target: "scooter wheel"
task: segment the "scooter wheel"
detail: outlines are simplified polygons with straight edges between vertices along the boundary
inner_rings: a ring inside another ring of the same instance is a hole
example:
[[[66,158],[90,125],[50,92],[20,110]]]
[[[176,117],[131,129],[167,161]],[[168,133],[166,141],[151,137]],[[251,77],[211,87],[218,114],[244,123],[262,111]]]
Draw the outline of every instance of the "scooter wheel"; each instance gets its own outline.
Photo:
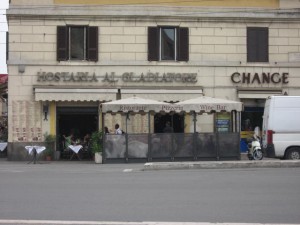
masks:
[[[263,152],[260,150],[256,150],[253,152],[253,156],[254,160],[262,160],[263,158]]]

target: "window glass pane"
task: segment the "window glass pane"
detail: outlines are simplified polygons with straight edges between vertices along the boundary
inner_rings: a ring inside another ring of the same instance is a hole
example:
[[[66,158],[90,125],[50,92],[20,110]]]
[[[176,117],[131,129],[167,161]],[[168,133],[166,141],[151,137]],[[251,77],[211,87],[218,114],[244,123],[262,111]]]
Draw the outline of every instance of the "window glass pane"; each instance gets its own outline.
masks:
[[[70,59],[77,60],[83,60],[85,59],[84,48],[84,27],[71,27],[70,40]]]
[[[164,60],[175,60],[175,29],[173,28],[162,28],[161,31],[161,59]]]

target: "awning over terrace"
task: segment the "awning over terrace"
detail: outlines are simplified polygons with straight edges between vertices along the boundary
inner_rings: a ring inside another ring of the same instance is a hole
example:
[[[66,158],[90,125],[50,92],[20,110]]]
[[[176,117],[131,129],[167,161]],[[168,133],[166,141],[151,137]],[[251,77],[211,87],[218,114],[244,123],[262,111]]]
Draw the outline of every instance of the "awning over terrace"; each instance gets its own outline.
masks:
[[[105,103],[102,104],[102,112],[115,112],[113,113],[121,112],[125,113],[132,112],[152,112],[150,111],[159,112],[193,112],[200,113],[221,112],[225,112],[237,111],[239,112],[243,110],[243,103],[241,102],[234,101],[203,96],[191,99],[174,104],[162,102],[154,100],[135,97],[128,98],[114,101]]]

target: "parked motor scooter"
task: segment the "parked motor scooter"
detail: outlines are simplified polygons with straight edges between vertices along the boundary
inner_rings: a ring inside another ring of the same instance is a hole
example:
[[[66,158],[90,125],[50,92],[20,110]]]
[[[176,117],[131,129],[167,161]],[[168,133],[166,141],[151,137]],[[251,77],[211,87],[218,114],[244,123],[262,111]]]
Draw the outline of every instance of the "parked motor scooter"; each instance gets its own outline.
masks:
[[[248,150],[247,155],[249,160],[262,160],[263,158],[263,152],[261,148],[260,139],[258,135],[254,134],[252,139],[251,140],[248,144]]]

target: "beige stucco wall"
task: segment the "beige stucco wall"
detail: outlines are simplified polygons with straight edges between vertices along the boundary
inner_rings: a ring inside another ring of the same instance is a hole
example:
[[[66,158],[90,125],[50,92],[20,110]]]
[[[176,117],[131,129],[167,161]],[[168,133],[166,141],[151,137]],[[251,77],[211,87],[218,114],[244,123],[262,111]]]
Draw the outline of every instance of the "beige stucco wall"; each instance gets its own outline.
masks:
[[[217,22],[171,22],[167,21],[149,22],[136,20],[126,21],[104,20],[80,21],[67,19],[63,21],[52,21],[42,20],[38,21],[28,20],[9,20],[9,62],[10,78],[14,83],[10,90],[10,97],[15,96],[22,99],[32,100],[32,85],[37,85],[37,75],[38,71],[49,72],[80,72],[84,71],[101,75],[114,72],[119,76],[125,72],[134,72],[138,74],[149,72],[165,72],[198,73],[198,82],[194,84],[186,84],[192,86],[202,86],[210,91],[221,86],[223,90],[234,88],[230,78],[231,74],[235,72],[247,72],[254,73],[284,71],[290,74],[290,79],[289,87],[299,87],[300,81],[298,77],[299,69],[299,58],[292,57],[300,52],[300,23],[293,22],[286,24],[286,22],[262,22],[258,23],[250,22],[221,23]],[[56,26],[68,24],[81,24],[99,27],[99,62],[56,62]],[[186,62],[147,62],[147,27],[158,25],[189,26],[190,40],[190,60]],[[269,27],[269,63],[247,63],[246,54],[246,30],[247,26]],[[251,84],[251,87],[277,87],[278,85]],[[127,85],[120,81],[115,84],[101,84],[101,86],[118,86]],[[237,99],[230,93],[226,93],[225,97],[229,99]],[[19,66],[25,67],[25,72],[21,74],[18,71]],[[55,83],[55,85],[75,85],[70,83]],[[210,96],[219,97],[213,91]],[[161,87],[166,84],[156,84]],[[143,84],[149,86],[153,84]],[[241,85],[247,87],[250,85]],[[171,86],[175,84],[167,84]]]
[[[183,83],[155,83],[155,87],[172,87],[188,89],[192,87],[202,87],[205,95],[238,101],[237,88],[254,88],[267,89],[277,88],[282,89],[290,95],[300,95],[300,89],[300,30],[299,19],[281,19],[266,15],[258,20],[254,18],[205,18],[173,16],[169,17],[151,16],[147,10],[140,8],[139,14],[148,16],[127,17],[126,15],[119,16],[116,11],[110,16],[95,16],[98,11],[91,11],[87,8],[83,7],[79,10],[68,8],[61,11],[50,8],[41,8],[48,14],[35,17],[31,15],[24,16],[14,15],[9,15],[9,54],[8,69],[10,78],[9,83],[9,114],[13,116],[17,107],[30,103],[31,111],[24,113],[24,117],[34,112],[35,126],[44,132],[56,129],[48,122],[42,120],[42,102],[34,102],[33,85],[39,85],[68,86],[105,88],[110,87],[120,88],[125,87],[154,87],[153,83],[125,83],[120,80],[114,83],[97,82],[93,83],[87,83],[45,82],[41,83],[37,81],[37,72],[83,72],[94,73],[101,77],[108,73],[114,72],[119,78],[125,72],[132,72],[136,74],[151,72],[166,73],[170,72],[183,73],[197,73],[197,82],[193,84]],[[56,62],[56,28],[61,25],[86,25],[99,27],[99,62]],[[189,44],[190,58],[188,62],[147,62],[147,27],[165,25],[185,27],[189,27]],[[246,29],[251,26],[269,27],[269,63],[247,63],[246,54]],[[233,84],[230,76],[235,72],[243,73],[284,72],[289,73],[289,84],[257,84]],[[52,4],[51,1],[15,1],[11,4]],[[121,122],[124,128],[124,117],[112,117],[110,127],[116,122]],[[202,122],[213,121],[211,117],[201,117]],[[130,124],[134,131],[139,124]],[[51,17],[52,13],[66,13]],[[10,116],[10,124],[14,123],[14,117]],[[157,10],[157,14],[163,14],[164,10]],[[198,129],[205,130],[206,124]],[[148,122],[140,118],[136,121]],[[14,133],[10,132],[10,142]],[[192,122],[190,126],[187,130],[192,130]]]

